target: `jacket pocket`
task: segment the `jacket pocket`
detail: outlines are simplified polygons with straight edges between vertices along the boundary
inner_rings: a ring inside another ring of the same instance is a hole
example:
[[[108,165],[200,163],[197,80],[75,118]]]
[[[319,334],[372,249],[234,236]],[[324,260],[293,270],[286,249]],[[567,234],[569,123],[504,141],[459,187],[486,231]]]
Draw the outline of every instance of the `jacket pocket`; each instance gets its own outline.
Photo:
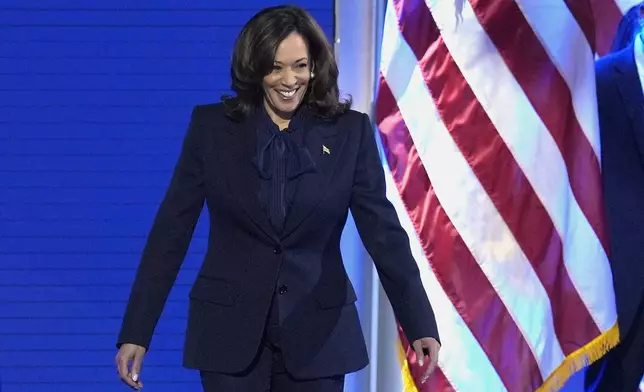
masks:
[[[357,298],[356,294],[350,281],[347,280],[341,281],[334,284],[329,284],[325,285],[318,290],[316,295],[316,299],[319,305],[323,309],[329,309],[342,307],[356,302]]]
[[[189,294],[190,299],[199,301],[212,303],[227,306],[233,306],[238,296],[238,285],[234,282],[217,278],[211,278],[202,276],[198,276]]]

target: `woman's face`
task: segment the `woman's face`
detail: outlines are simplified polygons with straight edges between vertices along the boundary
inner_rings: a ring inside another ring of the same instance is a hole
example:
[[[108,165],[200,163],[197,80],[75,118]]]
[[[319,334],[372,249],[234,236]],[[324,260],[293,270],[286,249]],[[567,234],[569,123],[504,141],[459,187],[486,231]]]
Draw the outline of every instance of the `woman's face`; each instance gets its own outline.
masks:
[[[292,33],[279,44],[276,52],[272,72],[265,76],[262,83],[266,107],[270,114],[274,114],[283,119],[288,119],[296,110],[302,101],[307,89],[311,75],[310,62],[308,48],[302,36],[296,33]]]

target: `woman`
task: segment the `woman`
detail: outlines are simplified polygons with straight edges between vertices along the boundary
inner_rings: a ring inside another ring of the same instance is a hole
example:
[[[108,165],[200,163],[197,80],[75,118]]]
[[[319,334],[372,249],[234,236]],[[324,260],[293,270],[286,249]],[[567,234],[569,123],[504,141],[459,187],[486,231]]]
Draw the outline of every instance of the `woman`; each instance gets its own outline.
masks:
[[[231,67],[233,97],[225,97],[221,104],[195,107],[181,153],[170,185],[151,230],[133,286],[118,342],[117,366],[121,379],[137,390],[140,386],[141,363],[166,299],[180,267],[205,199],[211,224],[208,250],[190,294],[190,306],[184,353],[184,366],[200,370],[205,391],[343,391],[344,375],[367,366],[368,358],[355,304],[356,295],[344,269],[340,252],[340,237],[350,208],[361,236],[378,269],[380,277],[398,319],[421,362],[426,355],[427,375],[436,365],[439,347],[436,323],[411,254],[408,239],[385,195],[384,177],[368,116],[349,110],[350,102],[339,102],[337,65],[324,33],[308,13],[298,7],[284,6],[264,9],[246,24],[236,42]]]

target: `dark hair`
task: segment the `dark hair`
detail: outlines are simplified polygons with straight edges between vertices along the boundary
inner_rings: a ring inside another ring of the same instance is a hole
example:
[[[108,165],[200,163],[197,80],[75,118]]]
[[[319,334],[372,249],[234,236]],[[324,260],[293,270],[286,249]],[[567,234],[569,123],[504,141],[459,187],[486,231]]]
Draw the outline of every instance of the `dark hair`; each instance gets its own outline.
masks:
[[[620,51],[632,44],[635,38],[641,29],[640,21],[641,15],[641,9],[644,5],[644,3],[639,3],[628,10],[621,19],[611,46],[611,53]]]
[[[278,6],[264,9],[251,18],[243,28],[236,40],[231,65],[231,87],[237,96],[222,96],[226,115],[234,119],[241,120],[262,104],[263,96],[262,79],[272,71],[277,49],[281,42],[294,32],[302,36],[308,47],[310,59],[309,65],[315,74],[315,78],[311,79],[302,104],[320,117],[330,118],[348,111],[351,106],[351,99],[341,102],[339,97],[338,78],[338,68],[333,51],[322,29],[309,13],[300,7],[292,6]]]

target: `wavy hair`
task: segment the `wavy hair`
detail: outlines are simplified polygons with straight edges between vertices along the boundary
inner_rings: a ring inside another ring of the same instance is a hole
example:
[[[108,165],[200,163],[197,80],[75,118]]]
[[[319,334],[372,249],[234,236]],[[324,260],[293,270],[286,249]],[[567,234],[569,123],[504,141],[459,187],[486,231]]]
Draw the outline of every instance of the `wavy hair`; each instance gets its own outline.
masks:
[[[264,93],[262,89],[262,79],[272,71],[277,49],[281,42],[292,33],[299,33],[307,44],[310,58],[309,66],[315,74],[315,78],[311,79],[303,99],[302,105],[308,108],[314,113],[323,118],[331,118],[346,112],[351,108],[351,98],[341,102],[339,95],[338,80],[338,68],[332,48],[320,26],[306,10],[295,6],[277,6],[264,9],[252,17],[243,28],[236,40],[231,63],[231,89],[235,92],[235,96],[223,95],[222,100],[226,114],[233,119],[242,120],[262,104]]]

